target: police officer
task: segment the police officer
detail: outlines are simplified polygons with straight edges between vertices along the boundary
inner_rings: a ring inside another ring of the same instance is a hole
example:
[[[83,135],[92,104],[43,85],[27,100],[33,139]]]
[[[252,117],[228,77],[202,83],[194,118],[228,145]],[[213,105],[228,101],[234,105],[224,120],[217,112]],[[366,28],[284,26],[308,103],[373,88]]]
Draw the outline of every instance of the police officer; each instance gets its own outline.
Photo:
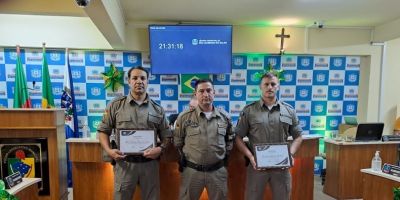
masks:
[[[128,82],[131,89],[129,95],[114,99],[107,107],[101,123],[98,125],[99,138],[101,145],[111,158],[116,161],[114,168],[114,200],[123,200],[132,199],[137,184],[140,184],[142,199],[150,200],[158,200],[160,197],[159,169],[158,158],[168,144],[169,138],[172,136],[163,108],[151,99],[149,97],[146,91],[148,84],[148,71],[142,67],[133,67],[128,72]],[[109,137],[113,129],[148,129],[155,130],[162,143],[161,145],[144,151],[143,155],[133,156],[131,155],[127,156],[117,149],[112,149],[110,146]]]
[[[251,165],[247,167],[247,175],[245,195],[245,200],[256,200],[263,199],[265,185],[269,183],[272,191],[273,199],[286,200],[290,200],[291,184],[291,176],[288,169],[279,169],[257,170],[253,152],[247,147],[243,141],[243,137],[248,136],[250,146],[261,143],[281,143],[286,142],[289,135],[293,137],[293,141],[290,147],[290,154],[294,155],[301,145],[302,139],[301,134],[302,130],[298,123],[298,119],[292,106],[277,99],[277,92],[279,89],[279,80],[276,74],[272,73],[267,73],[262,76],[260,86],[262,94],[261,99],[246,106],[242,112],[235,131],[237,135],[235,140],[238,148],[250,161]]]
[[[230,151],[232,149],[234,136],[232,130],[231,120],[226,112],[217,108],[213,104],[215,90],[211,81],[207,79],[200,79],[195,86],[195,95],[198,101],[198,106],[194,109],[183,112],[178,116],[174,133],[174,143],[181,155],[181,160],[180,164],[183,169],[181,176],[181,182],[179,198],[183,200],[189,199],[194,200],[199,198],[204,188],[206,188],[210,199],[215,200],[227,199],[227,169],[224,167]]]

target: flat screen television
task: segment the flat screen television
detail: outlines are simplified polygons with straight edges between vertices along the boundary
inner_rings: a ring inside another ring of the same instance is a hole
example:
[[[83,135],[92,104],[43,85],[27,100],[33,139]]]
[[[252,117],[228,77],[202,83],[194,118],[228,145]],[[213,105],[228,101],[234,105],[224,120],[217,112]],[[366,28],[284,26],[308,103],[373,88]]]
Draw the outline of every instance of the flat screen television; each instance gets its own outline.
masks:
[[[231,73],[232,53],[232,25],[149,25],[150,58],[152,74],[216,74]]]

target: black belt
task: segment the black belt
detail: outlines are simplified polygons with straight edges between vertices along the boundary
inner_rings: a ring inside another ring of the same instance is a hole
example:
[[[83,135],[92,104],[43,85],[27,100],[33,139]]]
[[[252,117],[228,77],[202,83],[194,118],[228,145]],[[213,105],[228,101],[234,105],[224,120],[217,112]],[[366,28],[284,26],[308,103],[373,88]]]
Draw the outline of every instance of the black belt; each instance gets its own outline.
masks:
[[[143,157],[145,156],[137,155],[130,155],[126,156],[123,160],[127,162],[139,163],[152,161],[154,159]]]
[[[186,166],[196,170],[199,171],[205,172],[214,171],[219,169],[224,166],[224,161],[222,160],[214,164],[208,165],[199,165],[189,161],[186,161]]]

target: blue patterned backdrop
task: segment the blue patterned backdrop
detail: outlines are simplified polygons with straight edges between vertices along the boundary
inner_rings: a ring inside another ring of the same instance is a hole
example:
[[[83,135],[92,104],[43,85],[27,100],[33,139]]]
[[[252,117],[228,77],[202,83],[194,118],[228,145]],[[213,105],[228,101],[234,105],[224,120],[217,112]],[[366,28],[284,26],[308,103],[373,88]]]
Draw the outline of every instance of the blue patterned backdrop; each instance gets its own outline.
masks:
[[[234,54],[232,61],[232,74],[210,75],[215,85],[215,104],[228,111],[232,116],[233,121],[237,121],[240,112],[246,104],[259,99],[260,95],[258,83],[254,76],[255,73],[263,71],[269,62],[277,69],[281,68],[285,70],[285,81],[281,82],[279,97],[293,106],[298,114],[301,125],[307,134],[319,134],[328,136],[337,131],[344,116],[357,116],[358,87],[360,74],[360,57],[352,56],[281,55],[257,54]],[[77,105],[79,128],[87,123],[93,133],[101,119],[104,109],[109,101],[117,96],[128,94],[129,89],[127,85],[114,93],[104,90],[104,82],[100,73],[107,70],[112,62],[121,70],[127,72],[130,67],[140,65],[150,69],[150,63],[148,53],[114,51],[98,51],[72,50],[69,57],[71,66]],[[167,115],[180,112],[188,107],[190,94],[180,93],[180,79],[178,75],[150,75],[148,92],[150,96],[157,101],[165,108]],[[35,108],[41,108],[41,75],[42,49],[27,48],[22,50],[22,59],[26,73],[30,96]],[[0,48],[0,105],[4,107],[12,107],[16,57],[15,48]],[[60,97],[62,93],[64,75],[62,70],[66,65],[65,50],[55,49],[47,49],[47,56],[56,106],[60,108]],[[33,88],[33,81],[37,82]]]

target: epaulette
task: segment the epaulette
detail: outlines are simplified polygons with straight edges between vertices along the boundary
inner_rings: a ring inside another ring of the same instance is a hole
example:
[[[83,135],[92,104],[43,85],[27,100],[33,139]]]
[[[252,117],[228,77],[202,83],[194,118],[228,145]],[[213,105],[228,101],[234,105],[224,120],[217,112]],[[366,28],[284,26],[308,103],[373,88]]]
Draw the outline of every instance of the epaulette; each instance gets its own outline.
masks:
[[[293,106],[283,101],[280,102],[287,107],[291,108],[289,109],[294,109]]]
[[[254,101],[244,106],[243,110],[244,110],[249,107],[259,102],[260,101]]]
[[[224,110],[226,109],[218,108],[217,108],[220,113],[226,118],[230,120],[231,118],[228,112],[226,111]]]
[[[244,107],[240,113],[240,116],[243,116],[244,115],[246,110],[250,108],[249,107],[253,106],[254,105],[260,101],[254,101],[250,103],[244,106]]]
[[[127,96],[119,96],[121,97],[117,97],[113,99],[110,103],[117,102],[117,101],[121,101],[127,98]]]
[[[195,111],[195,109],[190,109],[182,111],[179,115],[182,117],[185,115],[186,115]]]
[[[155,106],[158,110],[160,112],[164,110],[162,106],[158,103],[152,99],[149,99],[149,102]]]
[[[155,105],[161,107],[161,105],[152,99],[150,98],[148,99]]]

